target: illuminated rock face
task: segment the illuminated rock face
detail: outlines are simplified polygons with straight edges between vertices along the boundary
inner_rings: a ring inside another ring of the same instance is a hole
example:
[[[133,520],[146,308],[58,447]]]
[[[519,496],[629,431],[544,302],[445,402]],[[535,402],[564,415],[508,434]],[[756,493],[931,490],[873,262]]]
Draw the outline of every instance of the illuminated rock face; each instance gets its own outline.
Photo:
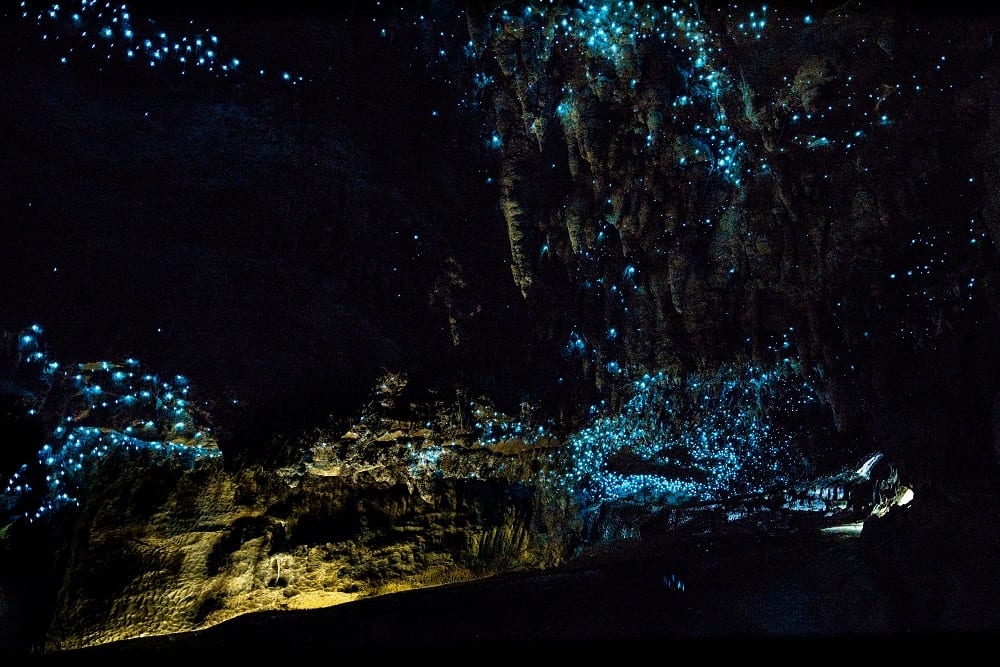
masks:
[[[112,452],[87,478],[88,488],[79,506],[62,518],[78,529],[63,538],[68,557],[43,642],[48,650],[89,646],[125,638],[188,631],[209,626],[251,611],[319,608],[390,592],[474,579],[516,569],[546,567],[564,562],[575,538],[573,509],[535,486],[511,481],[527,472],[538,455],[528,450],[520,457],[502,457],[509,471],[490,474],[489,451],[467,451],[456,443],[423,441],[423,449],[449,448],[445,455],[465,459],[463,471],[421,477],[405,461],[403,435],[411,432],[409,423],[392,424],[400,438],[369,442],[366,460],[332,460],[319,442],[313,464],[276,471],[226,472],[217,458],[193,467],[178,459],[158,459],[151,453]],[[469,469],[479,470],[482,480],[466,474]],[[351,437],[330,446],[354,443]]]
[[[34,589],[38,627],[21,618],[27,639],[3,639],[9,647],[35,641],[49,651],[91,646],[120,639],[196,630],[254,611],[319,608],[400,590],[475,579],[497,573],[564,565],[586,550],[679,530],[700,535],[723,520],[745,526],[772,525],[791,516],[781,510],[794,483],[805,484],[813,466],[806,457],[810,437],[795,414],[817,400],[812,389],[790,370],[744,368],[684,382],[662,375],[641,379],[620,414],[594,414],[591,426],[565,438],[536,423],[530,409],[513,417],[480,400],[459,411],[444,403],[408,404],[406,376],[387,374],[379,380],[365,409],[348,427],[339,419],[300,436],[301,459],[292,467],[228,469],[207,435],[191,441],[188,435],[211,433],[202,416],[178,409],[177,400],[198,404],[184,377],[151,385],[138,362],[71,365],[59,382],[51,357],[36,358],[32,338],[27,365],[52,387],[48,410],[37,418],[57,424],[34,462],[17,470],[4,492],[4,570],[23,574],[9,586],[9,598],[22,605]],[[145,396],[133,387],[155,386],[158,406],[166,400],[166,432],[142,414],[138,432],[131,427]],[[820,499],[844,490],[818,479],[807,490]],[[863,518],[871,505],[860,497],[848,515]],[[834,503],[791,507],[792,512],[828,510]],[[49,540],[59,548],[37,552],[29,568],[33,549]],[[110,380],[98,395],[103,411],[93,404],[98,381]],[[69,416],[54,410],[68,404]]]
[[[139,360],[62,365],[43,352],[42,326],[34,325],[16,337],[16,360],[8,367],[26,413],[50,429],[34,460],[16,469],[0,497],[4,570],[20,574],[0,585],[10,603],[0,610],[0,618],[13,629],[0,636],[4,651],[37,644],[46,651],[79,648],[121,639],[196,630],[253,611],[324,607],[384,593],[473,579],[515,569],[546,567],[563,563],[579,538],[578,507],[571,496],[552,489],[543,480],[554,441],[538,428],[527,434],[519,423],[486,406],[468,411],[479,420],[474,428],[443,405],[398,406],[407,379],[391,373],[380,380],[366,409],[347,431],[338,419],[302,437],[300,460],[290,468],[226,469],[201,402],[183,375],[166,381],[142,371]]]
[[[248,611],[323,607],[386,592],[474,578],[513,567],[539,567],[560,554],[537,553],[531,516],[532,498],[512,498],[483,483],[442,483],[433,497],[420,497],[403,483],[324,476],[285,480],[265,480],[248,475],[226,476],[211,470],[178,478],[180,492],[151,516],[123,525],[118,512],[93,516],[90,541],[75,545],[83,558],[69,572],[50,636],[50,646],[66,648],[97,643],[119,638],[196,629]],[[105,497],[107,511],[115,507],[115,500],[128,504],[135,519],[142,511],[133,499]],[[119,488],[124,493],[148,492],[149,481],[137,481],[134,489]],[[108,541],[124,540],[129,546],[108,548]],[[287,510],[276,512],[266,505],[283,505]],[[262,482],[274,485],[271,490],[259,488]]]

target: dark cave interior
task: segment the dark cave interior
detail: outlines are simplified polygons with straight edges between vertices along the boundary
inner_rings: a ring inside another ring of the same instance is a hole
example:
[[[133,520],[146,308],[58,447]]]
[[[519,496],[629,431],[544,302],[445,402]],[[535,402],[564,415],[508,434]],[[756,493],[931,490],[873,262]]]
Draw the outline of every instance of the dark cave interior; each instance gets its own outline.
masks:
[[[462,566],[472,578],[565,565],[617,544],[729,534],[725,513],[768,528],[801,488],[821,489],[859,512],[882,576],[903,561],[911,568],[887,585],[899,595],[908,580],[935,592],[905,602],[939,607],[936,615],[874,624],[876,631],[999,630],[998,609],[984,598],[961,612],[887,536],[950,541],[962,556],[931,548],[920,559],[953,558],[953,587],[966,594],[999,554],[994,514],[977,508],[995,499],[1000,445],[1000,199],[1000,63],[993,42],[999,19],[992,12],[883,2],[491,2],[345,3],[325,12],[294,3],[252,11],[188,2],[101,5],[85,1],[78,7],[25,1],[4,10],[0,24],[3,138],[0,156],[1,471],[5,480],[0,555],[34,573],[22,584],[0,581],[2,649],[43,651],[94,647],[117,639],[205,629],[199,649],[231,647],[258,626],[209,635],[210,626],[242,614],[288,607],[267,597],[241,608],[216,589],[183,618],[109,616],[153,570],[188,577],[180,555],[153,565],[147,553],[115,551],[113,536],[183,519],[228,508],[202,566],[220,581],[248,567],[275,567],[261,595],[291,590],[282,562],[351,551],[353,582],[335,592],[382,591],[419,567]],[[857,505],[838,474],[866,462],[865,501],[881,493],[882,513]],[[329,618],[368,637],[346,644],[370,646],[390,633],[364,624],[354,601]],[[179,456],[168,465],[145,453],[130,467],[113,450],[150,446]],[[135,566],[100,589],[85,584],[106,562]],[[921,516],[877,522],[909,492]],[[546,590],[549,604],[580,605],[578,589]],[[801,577],[795,561],[755,551],[748,563],[784,562]],[[420,545],[399,562],[404,522]],[[23,591],[44,581],[44,595],[29,605]],[[895,614],[889,603],[867,609],[881,619]],[[384,567],[358,563],[393,550]],[[517,606],[491,588],[492,607]],[[614,589],[612,570],[599,570],[603,587]],[[239,559],[258,539],[263,556]],[[200,473],[202,455],[221,467]],[[608,592],[600,604],[626,604]]]

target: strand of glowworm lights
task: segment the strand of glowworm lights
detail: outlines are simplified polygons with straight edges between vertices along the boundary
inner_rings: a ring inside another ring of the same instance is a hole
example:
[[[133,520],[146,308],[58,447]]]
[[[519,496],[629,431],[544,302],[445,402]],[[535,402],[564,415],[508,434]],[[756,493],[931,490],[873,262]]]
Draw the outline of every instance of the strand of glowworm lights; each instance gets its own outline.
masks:
[[[794,481],[800,457],[796,451],[795,431],[773,427],[772,416],[778,413],[794,416],[799,410],[817,400],[816,389],[791,370],[791,364],[783,363],[767,369],[751,365],[723,367],[716,376],[692,376],[682,380],[663,373],[647,374],[632,383],[632,396],[617,414],[601,414],[600,410],[591,410],[595,417],[589,426],[570,436],[562,474],[555,479],[557,486],[583,495],[588,502],[632,500],[674,503],[695,499],[702,501],[717,500],[721,494],[760,494]],[[627,452],[653,464],[680,465],[688,474],[623,473],[609,469],[608,463],[615,455]]]
[[[141,371],[139,362],[131,357],[121,364],[105,361],[64,367],[45,353],[41,325],[35,324],[18,336],[18,362],[38,371],[39,397],[28,412],[37,415],[47,396],[54,391],[65,400],[64,414],[49,434],[33,465],[23,464],[8,480],[3,492],[7,504],[12,508],[23,499],[40,498],[40,504],[33,510],[23,511],[22,518],[32,522],[64,506],[79,504],[79,491],[87,463],[101,459],[113,451],[150,451],[170,458],[193,462],[222,456],[208,430],[198,424],[199,417],[189,399],[190,386],[186,377],[178,375],[168,381]],[[45,489],[37,490],[30,485],[39,470],[44,476]]]
[[[260,67],[256,72],[246,71],[241,58],[228,55],[218,35],[208,29],[193,31],[188,34],[171,34],[157,26],[153,20],[137,18],[127,5],[95,0],[50,4],[39,10],[30,9],[27,0],[20,0],[21,18],[35,22],[41,33],[41,40],[65,45],[59,60],[65,64],[76,58],[102,56],[107,60],[115,59],[144,65],[153,70],[172,68],[184,75],[192,71],[201,71],[216,77],[253,76],[264,79],[274,79],[294,85],[307,81],[304,76],[281,70],[272,72]]]

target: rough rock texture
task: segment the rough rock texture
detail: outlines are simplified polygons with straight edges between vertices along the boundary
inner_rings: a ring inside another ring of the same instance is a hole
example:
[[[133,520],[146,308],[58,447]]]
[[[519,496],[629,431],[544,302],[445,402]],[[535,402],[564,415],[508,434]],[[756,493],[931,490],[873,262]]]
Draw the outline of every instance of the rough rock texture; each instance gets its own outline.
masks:
[[[563,441],[542,435],[483,438],[483,429],[463,425],[461,416],[435,405],[401,405],[406,383],[398,374],[384,376],[362,416],[345,430],[340,419],[301,436],[302,459],[291,468],[227,470],[222,458],[169,457],[154,449],[116,448],[90,460],[77,477],[78,505],[54,510],[31,522],[13,520],[4,530],[0,563],[18,577],[2,578],[4,594],[2,650],[16,652],[58,653],[125,640],[204,630],[252,612],[318,609],[404,591],[479,580],[501,574],[550,572],[561,582],[559,571],[594,558],[614,562],[632,550],[675,548],[694,541],[811,533],[817,527],[889,514],[908,490],[875,456],[859,471],[818,479],[783,493],[668,506],[651,499],[581,504],[583,497],[554,482]],[[482,404],[471,412],[482,421],[503,416]]]
[[[576,538],[574,510],[525,481],[539,452],[529,449],[516,455],[466,450],[466,444],[416,436],[410,423],[387,423],[388,430],[362,443],[354,432],[328,446],[362,452],[364,460],[340,460],[319,443],[312,463],[277,471],[251,470],[228,472],[217,458],[191,466],[157,460],[154,455],[119,452],[104,459],[87,478],[86,500],[68,516],[53,567],[60,580],[44,642],[45,651],[72,649],[121,639],[201,629],[250,611],[319,608],[391,592],[478,578],[499,572],[550,567],[565,561]],[[425,478],[411,469],[423,449],[454,458],[455,473]],[[468,470],[477,470],[483,479],[467,476]]]
[[[477,649],[513,659],[529,654],[587,658],[609,650],[623,656],[684,646],[694,650],[725,645],[747,655],[800,657],[805,650],[852,648],[897,655],[947,646],[960,650],[975,642],[992,640],[1000,626],[996,599],[999,583],[990,574],[1000,561],[996,532],[987,527],[996,520],[995,504],[968,505],[968,499],[925,495],[902,508],[866,522],[861,538],[834,532],[799,531],[789,534],[680,535],[668,540],[626,540],[582,556],[567,567],[545,571],[527,571],[466,583],[382,596],[322,610],[249,614],[202,631],[117,642],[51,656],[56,659],[126,659],[144,656],[168,658],[307,658],[321,652],[364,659],[382,655],[401,658],[429,650],[438,660],[461,662]],[[988,498],[976,489],[977,502]]]

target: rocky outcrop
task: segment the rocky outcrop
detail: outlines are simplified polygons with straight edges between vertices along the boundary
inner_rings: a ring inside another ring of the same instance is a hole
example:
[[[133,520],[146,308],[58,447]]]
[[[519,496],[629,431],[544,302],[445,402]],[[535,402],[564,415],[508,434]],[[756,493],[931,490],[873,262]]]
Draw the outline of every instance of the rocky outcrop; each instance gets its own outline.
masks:
[[[457,411],[452,403],[408,403],[406,376],[390,373],[380,379],[365,410],[350,424],[335,416],[324,427],[300,432],[294,444],[282,444],[298,452],[298,461],[290,467],[237,466],[225,460],[216,443],[210,417],[185,376],[164,379],[141,368],[139,360],[64,365],[48,355],[40,326],[6,337],[5,377],[12,378],[4,406],[23,415],[11,425],[32,421],[49,429],[34,458],[14,470],[0,496],[0,560],[8,576],[0,577],[5,602],[0,612],[7,630],[0,637],[0,651],[35,648],[43,652],[97,645],[118,639],[190,631],[252,611],[322,607],[390,592],[478,578],[499,572],[550,567],[564,562],[579,534],[573,500],[542,483],[555,442],[536,430],[531,433],[487,404]]]
[[[194,464],[121,449],[103,458],[86,477],[86,492],[80,506],[48,521],[16,527],[6,543],[26,549],[21,530],[50,535],[59,548],[44,576],[55,577],[57,582],[35,582],[56,591],[44,639],[45,650],[60,650],[95,645],[115,640],[205,628],[250,611],[319,608],[390,592],[479,578],[500,572],[550,567],[565,562],[576,538],[572,506],[558,504],[540,487],[520,480],[542,456],[537,449],[505,454],[417,435],[409,424],[395,423],[390,431],[361,445],[356,435],[316,444],[311,463],[280,470],[227,472],[218,458]],[[454,474],[421,475],[410,468],[427,456],[453,458]],[[329,452],[350,446],[364,455],[347,462]],[[26,590],[10,595],[10,614],[18,609]],[[7,641],[16,649],[27,636]],[[7,618],[8,623],[26,622],[28,617]]]

